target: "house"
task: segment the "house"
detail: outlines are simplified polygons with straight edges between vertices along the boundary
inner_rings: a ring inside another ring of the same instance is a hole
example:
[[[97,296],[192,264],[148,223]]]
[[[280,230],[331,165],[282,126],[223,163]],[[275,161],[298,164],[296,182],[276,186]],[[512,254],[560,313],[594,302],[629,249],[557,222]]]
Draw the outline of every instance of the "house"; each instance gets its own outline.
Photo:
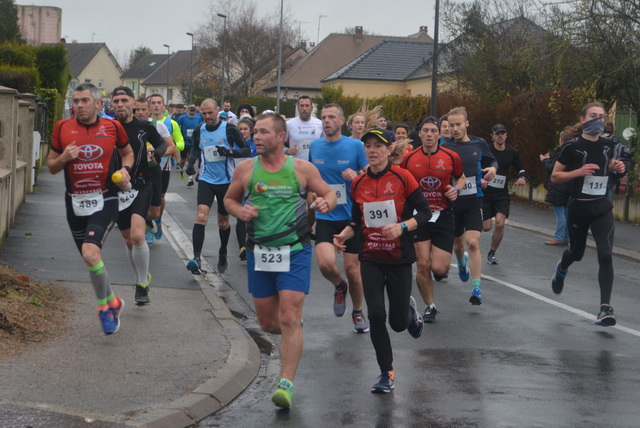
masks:
[[[144,95],[145,90],[142,86],[142,82],[157,70],[170,56],[169,54],[149,54],[139,60],[128,69],[125,73],[120,76],[121,81],[121,85],[131,88],[136,96],[137,97]]]
[[[183,103],[188,102],[188,97],[189,89],[192,79],[191,69],[192,59],[196,67],[196,59],[197,53],[190,50],[184,50],[173,53],[163,62],[158,66],[141,82],[142,90],[147,96],[156,93],[163,95],[166,103]]]
[[[278,62],[278,54],[258,65],[255,69],[241,77],[231,84],[231,93],[244,96],[264,96],[262,89],[277,78]],[[308,53],[306,49],[306,44],[304,43],[295,49],[290,46],[283,46],[282,55],[282,70],[286,72],[290,68]]]
[[[431,87],[425,78],[420,79],[414,74],[417,70],[422,69],[424,65],[433,55],[433,42],[406,40],[383,40],[364,53],[325,78],[320,81],[324,84],[333,85],[341,85],[345,95],[356,95],[366,98],[373,98],[388,95],[406,95],[410,96],[423,95],[430,95]]]
[[[300,95],[307,95],[314,97],[321,95],[322,87],[326,84],[321,81],[329,76],[380,43],[386,40],[408,40],[433,43],[433,39],[428,35],[426,26],[421,26],[419,32],[405,37],[369,35],[365,33],[363,27],[357,25],[354,34],[344,34],[332,33],[323,40],[299,61],[283,74],[281,78],[281,91],[292,93],[296,92]],[[270,96],[276,97],[277,82],[273,81],[262,90]]]
[[[70,43],[65,45],[67,52],[67,60],[69,65],[69,69],[72,77],[69,84],[69,88],[68,97],[72,96],[73,89],[82,83],[91,83],[101,89],[104,97],[108,96],[109,91],[120,85],[120,77],[123,71],[115,58],[105,43]]]

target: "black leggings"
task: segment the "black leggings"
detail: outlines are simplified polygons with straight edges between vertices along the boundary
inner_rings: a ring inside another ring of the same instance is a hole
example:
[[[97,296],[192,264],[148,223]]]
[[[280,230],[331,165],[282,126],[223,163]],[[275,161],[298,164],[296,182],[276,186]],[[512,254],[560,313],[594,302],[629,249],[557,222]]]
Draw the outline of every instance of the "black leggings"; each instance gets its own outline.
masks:
[[[393,370],[393,357],[391,343],[386,326],[385,287],[389,301],[389,323],[392,329],[397,332],[404,331],[411,322],[411,315],[409,311],[409,301],[413,280],[411,264],[397,265],[382,265],[366,261],[361,261],[361,273],[365,299],[367,305],[371,340],[375,350],[377,359],[381,372]]]
[[[612,210],[612,203],[608,198],[604,197],[593,200],[570,200],[568,204],[568,210],[570,245],[568,249],[564,251],[561,261],[560,268],[565,272],[573,262],[581,260],[584,255],[589,227],[591,227],[592,234],[596,244],[599,267],[598,278],[601,297],[601,304],[610,303],[614,274],[612,259],[612,253],[615,225]]]

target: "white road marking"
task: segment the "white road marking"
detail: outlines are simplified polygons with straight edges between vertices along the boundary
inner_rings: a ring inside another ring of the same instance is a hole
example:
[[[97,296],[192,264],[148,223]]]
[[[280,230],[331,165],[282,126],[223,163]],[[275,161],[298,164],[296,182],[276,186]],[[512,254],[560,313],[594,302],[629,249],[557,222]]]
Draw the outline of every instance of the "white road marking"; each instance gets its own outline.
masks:
[[[172,192],[167,192],[165,195],[165,201],[170,202],[179,202],[186,203],[186,202],[178,193]]]
[[[524,288],[508,282],[483,274],[482,277],[494,282],[495,282],[534,298],[562,309],[584,318],[593,322],[594,318],[594,315],[587,312],[562,303],[556,301]],[[614,326],[608,328],[614,328],[620,330],[638,337],[640,337],[640,331],[617,324]],[[450,265],[455,267],[457,271],[457,265]]]

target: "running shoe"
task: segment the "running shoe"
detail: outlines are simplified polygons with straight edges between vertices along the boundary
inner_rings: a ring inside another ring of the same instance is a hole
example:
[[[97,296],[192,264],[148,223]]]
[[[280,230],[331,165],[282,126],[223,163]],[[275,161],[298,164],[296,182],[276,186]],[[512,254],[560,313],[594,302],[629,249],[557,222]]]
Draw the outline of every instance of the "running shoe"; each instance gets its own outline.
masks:
[[[474,287],[472,291],[472,294],[469,300],[469,302],[473,305],[481,305],[482,303],[482,297],[481,293],[480,288],[476,287]]]
[[[565,278],[568,272],[562,272],[560,269],[561,259],[557,264],[554,274],[552,278],[552,289],[555,294],[561,294],[562,290],[563,290]]]
[[[192,258],[187,264],[187,269],[194,275],[200,275],[202,274],[201,267],[201,262],[200,258]]]
[[[104,334],[109,335],[115,333],[119,330],[120,324],[120,320],[119,316],[123,309],[125,305],[124,300],[119,299],[120,303],[120,307],[116,309],[117,308],[108,308],[108,309],[99,311],[99,315],[101,322]]]
[[[417,310],[415,299],[411,295],[410,297],[409,308],[412,319],[407,329],[410,335],[415,338],[419,338],[421,335],[424,327],[424,323],[422,318],[419,314]]]
[[[333,308],[335,316],[341,317],[345,314],[346,310],[346,297],[348,290],[348,284],[346,281],[342,280],[340,285],[337,287],[335,287]]]
[[[352,314],[352,315],[354,326],[354,332],[359,333],[367,333],[371,330],[370,329],[369,325],[362,313],[363,312],[358,312],[360,313]]]
[[[458,264],[459,276],[461,280],[461,281],[465,282],[469,280],[470,276],[470,272],[468,268],[468,254],[466,251],[463,256],[463,261],[462,265]]]
[[[282,408],[288,409],[291,407],[293,395],[293,385],[288,379],[282,378],[278,384],[277,388],[275,392],[272,397],[272,400],[275,405]]]
[[[145,232],[145,240],[147,244],[149,244],[153,243],[154,239],[154,235],[151,231],[147,229]]]
[[[487,263],[493,265],[497,265],[498,263],[498,261],[495,255],[495,253],[489,253],[487,257]]]
[[[373,386],[370,393],[380,394],[384,394],[389,393],[394,389],[394,379],[395,375],[394,371],[385,371],[380,374],[377,381]]]
[[[436,305],[430,305],[425,308],[425,309],[423,317],[423,322],[426,323],[434,323],[436,320],[436,316],[438,312],[435,306]]]
[[[153,234],[157,233],[158,227],[157,222],[156,224],[154,220],[149,220],[146,222],[147,226],[147,230],[148,230]]]
[[[440,281],[443,279],[448,278],[448,272],[444,272],[446,273],[443,275],[439,275],[435,273],[433,273],[433,276],[435,280],[439,282]]]
[[[136,305],[141,306],[150,303],[150,293],[151,275],[152,274],[148,273],[147,279],[147,283],[144,287],[142,284],[135,283],[135,299]]]
[[[223,273],[227,270],[228,266],[227,255],[226,253],[219,253],[219,259],[217,265],[217,270],[219,273]]]
[[[160,240],[158,239],[162,239],[163,235],[162,226],[162,224],[157,224],[157,231],[155,234],[155,239]]]
[[[184,171],[182,168],[181,170],[179,166],[178,168],[180,171],[180,180],[184,180]]]
[[[608,306],[601,306],[600,311],[595,322],[595,324],[606,327],[616,325],[616,319],[613,308],[607,305]]]
[[[246,248],[244,246],[240,248],[240,250],[239,257],[241,261],[246,261],[247,259],[246,252]]]
[[[188,180],[187,185],[189,187],[194,185],[194,181],[193,178],[190,177]]]

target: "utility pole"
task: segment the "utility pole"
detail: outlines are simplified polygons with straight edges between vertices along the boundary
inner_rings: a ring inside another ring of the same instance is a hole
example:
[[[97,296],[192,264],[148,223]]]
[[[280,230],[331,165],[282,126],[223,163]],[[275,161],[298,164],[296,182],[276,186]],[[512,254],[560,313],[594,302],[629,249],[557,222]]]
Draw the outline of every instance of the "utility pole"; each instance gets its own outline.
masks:
[[[431,100],[430,110],[433,117],[438,117],[437,110],[437,100],[438,90],[437,86],[438,68],[438,44],[439,22],[439,0],[436,0],[435,7],[435,15],[434,38],[433,46],[432,65],[432,77]]]

